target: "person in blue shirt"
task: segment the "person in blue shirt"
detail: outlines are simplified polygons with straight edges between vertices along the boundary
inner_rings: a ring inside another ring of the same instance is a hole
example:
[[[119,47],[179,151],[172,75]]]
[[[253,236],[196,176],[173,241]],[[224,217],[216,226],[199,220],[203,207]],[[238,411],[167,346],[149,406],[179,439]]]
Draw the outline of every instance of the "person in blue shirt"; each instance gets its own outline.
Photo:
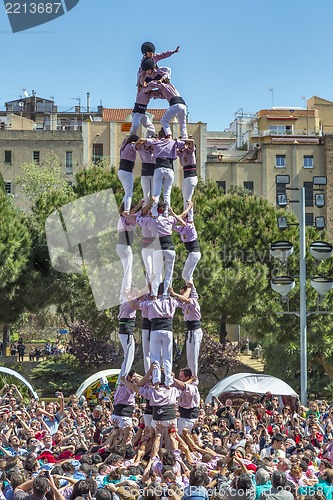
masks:
[[[260,496],[263,492],[271,489],[272,488],[272,484],[270,480],[270,475],[268,471],[263,468],[259,468],[256,473],[255,476],[255,480],[253,475],[252,477],[254,482],[256,493],[255,500],[259,500]]]

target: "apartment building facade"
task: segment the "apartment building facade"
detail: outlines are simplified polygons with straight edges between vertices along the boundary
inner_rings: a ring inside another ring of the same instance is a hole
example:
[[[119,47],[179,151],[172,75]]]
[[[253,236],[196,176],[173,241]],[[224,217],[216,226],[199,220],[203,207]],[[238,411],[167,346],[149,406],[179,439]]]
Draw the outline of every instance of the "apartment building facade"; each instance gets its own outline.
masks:
[[[330,143],[327,133],[324,135],[325,123],[329,122],[333,123],[333,103],[325,108],[325,115],[315,108],[316,101],[312,98],[308,103],[307,109],[274,108],[261,110],[243,124],[243,134],[247,139],[246,151],[236,147],[231,150],[208,155],[206,171],[207,178],[214,180],[226,192],[232,184],[245,187],[258,196],[262,196],[272,203],[276,205],[277,193],[282,187],[276,184],[276,174],[290,175],[291,185],[298,188],[305,187],[306,201],[306,225],[312,225],[316,216],[322,215],[326,216],[328,228],[332,226],[331,219],[329,215],[329,203],[323,208],[317,208],[314,203],[313,176],[328,175],[330,168],[330,156],[327,152],[327,148]],[[288,209],[298,212],[297,204],[289,204]],[[331,114],[327,112],[330,107]]]

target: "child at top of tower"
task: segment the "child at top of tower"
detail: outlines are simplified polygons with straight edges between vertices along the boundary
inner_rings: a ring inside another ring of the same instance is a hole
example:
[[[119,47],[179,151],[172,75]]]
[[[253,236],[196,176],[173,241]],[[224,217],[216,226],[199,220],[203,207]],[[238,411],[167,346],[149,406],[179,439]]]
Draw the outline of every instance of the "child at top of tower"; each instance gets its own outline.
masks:
[[[164,52],[160,53],[155,53],[155,45],[151,42],[144,42],[141,47],[142,57],[139,68],[137,76],[137,86],[141,86],[144,80],[143,75],[144,72],[141,67],[142,62],[147,58],[152,58],[156,66],[159,61],[163,59],[167,58],[174,54],[179,52],[181,46],[179,46],[174,50]],[[169,78],[171,78],[171,69],[167,67],[162,68],[158,68],[169,74]]]

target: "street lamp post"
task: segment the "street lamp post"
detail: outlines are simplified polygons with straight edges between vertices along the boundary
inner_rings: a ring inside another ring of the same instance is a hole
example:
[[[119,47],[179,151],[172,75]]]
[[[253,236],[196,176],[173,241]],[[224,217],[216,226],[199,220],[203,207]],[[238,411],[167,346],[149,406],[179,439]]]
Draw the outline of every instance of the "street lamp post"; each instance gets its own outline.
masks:
[[[327,311],[321,311],[307,312],[306,293],[306,243],[305,220],[305,188],[288,188],[299,191],[299,247],[300,245],[299,266],[300,304],[299,311],[285,311],[280,314],[293,314],[299,317],[300,321],[300,371],[301,403],[306,406],[307,404],[307,317],[311,314],[327,314]],[[294,279],[288,276],[279,276],[271,280],[271,285],[274,291],[277,291],[282,297],[282,302],[287,302],[287,295],[294,288],[295,284]],[[279,241],[271,245],[271,255],[285,262],[287,259],[293,252],[292,244],[287,241]],[[333,248],[329,243],[321,242],[315,242],[310,247],[311,254],[319,261],[329,258],[332,254]],[[322,296],[333,287],[333,280],[329,278],[322,277],[311,280],[311,284],[316,290],[319,295]],[[289,202],[285,193],[277,194],[278,205],[284,208]],[[291,181],[288,175],[276,176],[276,182],[285,186]],[[326,177],[314,176],[313,180],[313,184],[322,186],[326,184]],[[324,229],[325,225],[324,217],[316,217],[315,224],[316,228],[320,229]],[[281,229],[288,229],[288,224],[285,217],[278,217],[278,224]],[[316,195],[316,203],[319,195],[321,208],[325,202],[324,194]]]
[[[300,249],[300,260],[299,264],[300,268],[300,343],[300,369],[301,401],[303,405],[307,405],[307,318],[306,295],[306,247],[305,224],[305,189],[301,188],[300,192],[299,209],[299,227]]]

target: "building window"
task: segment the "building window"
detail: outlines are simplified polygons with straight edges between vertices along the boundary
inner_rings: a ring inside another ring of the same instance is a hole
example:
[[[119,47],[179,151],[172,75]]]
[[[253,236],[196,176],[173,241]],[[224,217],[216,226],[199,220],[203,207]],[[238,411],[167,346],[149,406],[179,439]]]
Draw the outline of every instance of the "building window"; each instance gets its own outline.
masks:
[[[275,164],[276,168],[285,168],[286,164],[285,163],[285,155],[276,155],[276,160]]]
[[[5,190],[6,194],[12,194],[12,182],[10,181],[5,181]]]
[[[66,151],[65,164],[65,173],[68,174],[72,174],[73,172],[73,157],[72,159],[73,154],[72,151]]]
[[[304,168],[313,168],[313,156],[311,155],[304,155],[304,165],[303,163]]]
[[[313,226],[314,222],[314,214],[312,213],[305,213],[305,225],[308,226]]]
[[[33,161],[38,164],[40,163],[40,151],[33,151]]]
[[[92,159],[93,163],[96,163],[103,158],[103,144],[95,143],[97,144],[93,144],[93,152]]]
[[[276,183],[276,204],[279,205],[278,201],[278,195],[286,195],[286,185],[284,184]]]
[[[311,182],[304,182],[305,194],[305,206],[308,207],[312,207],[314,203],[313,202],[313,183]]]
[[[226,192],[226,181],[216,181],[218,188],[223,190],[225,194]]]
[[[276,125],[274,126],[269,126],[269,132],[272,134],[284,135],[285,134],[292,134],[293,130],[293,126],[291,125],[286,125],[288,126],[282,125]]]
[[[254,191],[254,181],[244,181],[243,184],[245,189],[249,190],[253,195]]]
[[[7,164],[12,164],[12,151],[10,150],[5,150],[4,153],[4,162]]]

